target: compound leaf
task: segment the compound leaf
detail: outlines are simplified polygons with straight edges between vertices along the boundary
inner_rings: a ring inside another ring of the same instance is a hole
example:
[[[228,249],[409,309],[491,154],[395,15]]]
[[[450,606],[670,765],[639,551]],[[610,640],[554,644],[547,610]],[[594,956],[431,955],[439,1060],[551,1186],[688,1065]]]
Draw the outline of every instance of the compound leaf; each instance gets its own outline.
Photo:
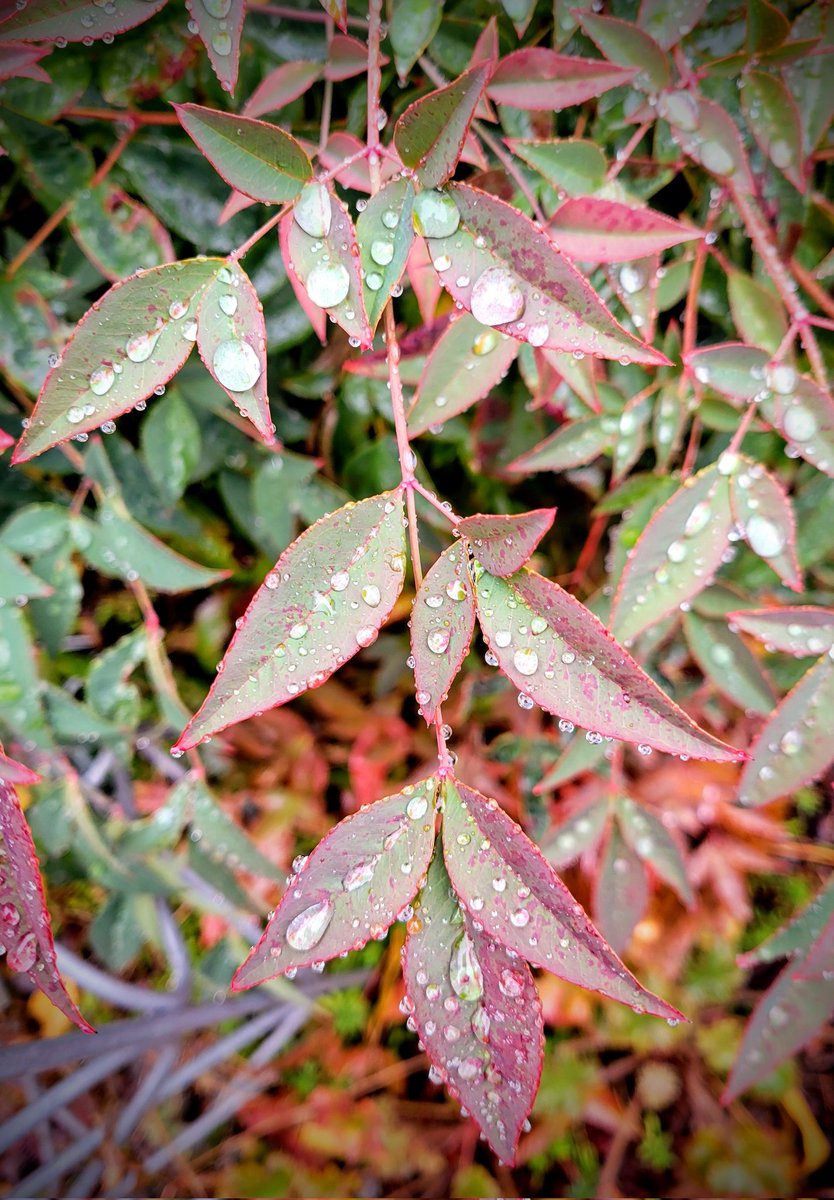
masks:
[[[475,616],[474,598],[469,574],[466,550],[458,544],[453,544],[437,560],[425,577],[416,595],[411,622],[411,644],[414,661],[416,696],[420,711],[429,725],[433,722],[438,706],[442,704],[469,648],[474,628]]]
[[[462,519],[457,526],[460,534],[470,542],[474,555],[491,574],[504,577],[516,573],[529,560],[542,538],[552,526],[556,512],[556,508],[543,508],[520,514],[510,515],[486,515],[478,514]]]
[[[422,188],[436,188],[452,176],[460,158],[470,125],[492,69],[492,63],[488,61],[472,67],[449,85],[420,98],[409,106],[397,122],[394,131],[394,143],[404,165],[414,170]]]

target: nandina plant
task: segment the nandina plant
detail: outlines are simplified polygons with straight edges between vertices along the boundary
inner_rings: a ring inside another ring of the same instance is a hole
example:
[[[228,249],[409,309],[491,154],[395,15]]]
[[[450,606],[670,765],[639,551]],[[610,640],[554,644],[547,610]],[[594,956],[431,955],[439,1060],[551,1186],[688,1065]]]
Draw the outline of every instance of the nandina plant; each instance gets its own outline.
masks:
[[[181,729],[172,754],[188,761],[187,787],[203,789],[207,744],[232,726],[321,687],[408,606],[415,717],[434,733],[437,757],[395,792],[348,815],[294,869],[279,904],[231,984],[235,991],[325,965],[406,922],[403,1011],[441,1079],[504,1161],[512,1161],[535,1097],[542,1065],[543,1023],[532,966],[675,1024],[683,1014],[640,984],[619,959],[659,877],[693,905],[684,854],[662,824],[627,797],[627,775],[652,753],[739,764],[738,803],[765,806],[828,772],[833,748],[823,715],[834,690],[834,615],[819,600],[825,559],[797,534],[796,507],[823,503],[834,468],[834,408],[826,377],[832,302],[808,263],[817,244],[780,211],[778,196],[807,196],[823,166],[830,109],[805,59],[828,44],[823,6],[809,5],[793,23],[764,0],[753,0],[719,57],[699,24],[707,4],[679,11],[644,0],[636,17],[566,8],[554,29],[533,21],[535,4],[509,4],[479,25],[466,69],[449,80],[431,56],[444,5],[394,5],[384,26],[381,0],[370,0],[364,40],[349,35],[347,7],[328,4],[326,61],[276,65],[243,102],[174,102],[170,114],[230,189],[226,218],[258,205],[276,209],[231,251],[163,262],[114,281],[76,325],[47,374],[12,456],[18,470],[36,471],[38,456],[59,447],[87,483],[61,525],[89,565],[132,586],[151,632],[149,664]],[[215,584],[224,575],[183,560],[134,521],[97,432],[162,394],[196,349],[236,422],[279,464],[287,457],[270,410],[269,328],[248,255],[275,243],[299,305],[344,380],[381,381],[399,479],[381,492],[331,505],[282,551],[253,594],[199,710],[185,722],[146,589],[178,591]],[[457,765],[448,705],[478,629],[488,662],[515,688],[520,709],[553,714],[578,763],[545,772],[539,794],[583,770],[606,778],[606,796],[577,808],[559,834],[572,842],[545,858],[529,835]],[[562,473],[599,502],[573,581],[581,586],[594,565],[607,514],[624,514],[590,604],[535,568],[554,526],[555,507],[457,513],[430,483],[431,442],[465,453],[448,428],[470,428],[479,469],[548,502],[548,473]],[[3,939],[11,969],[25,972],[83,1026],[59,978],[15,785],[33,781],[28,766],[2,759]],[[831,906],[826,921],[807,926],[801,971],[778,981],[751,1025],[729,1089],[733,1096],[812,1035],[830,1008]],[[33,0],[0,27],[14,69],[36,74],[49,45],[113,37],[162,5],[120,10]],[[234,97],[245,6],[188,6],[220,84]],[[500,446],[489,445],[479,413],[509,394],[515,370],[535,415]],[[367,74],[365,138],[330,129],[334,83]],[[554,869],[601,844],[595,898],[599,933]],[[713,345],[698,342],[698,303],[709,277],[729,298],[735,334]],[[323,91],[318,143],[267,120],[316,86]],[[816,661],[780,701],[756,646]],[[663,663],[687,655],[717,702],[693,718],[698,702]],[[697,213],[677,199],[676,178],[698,195]],[[736,711],[760,720],[752,745]],[[89,487],[99,508],[95,521],[80,512]],[[599,144],[613,127],[618,147],[610,159]],[[394,74],[420,91],[400,101]],[[799,1012],[790,1038],[774,1032]]]

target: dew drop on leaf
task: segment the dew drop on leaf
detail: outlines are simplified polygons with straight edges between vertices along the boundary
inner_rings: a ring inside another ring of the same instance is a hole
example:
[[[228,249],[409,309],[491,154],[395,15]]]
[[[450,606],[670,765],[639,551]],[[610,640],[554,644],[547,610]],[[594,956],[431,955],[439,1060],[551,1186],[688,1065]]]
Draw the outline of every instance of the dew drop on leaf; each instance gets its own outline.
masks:
[[[104,364],[93,371],[90,376],[89,383],[90,389],[94,395],[101,396],[105,395],[111,388],[115,380],[115,371],[108,365]]]
[[[766,373],[766,380],[769,387],[779,395],[791,395],[795,389],[797,378],[795,369],[788,364],[780,363],[769,367]]]
[[[234,392],[248,391],[256,384],[262,373],[261,363],[255,350],[247,343],[233,337],[219,343],[213,355],[212,370],[218,381],[224,388]]]
[[[146,361],[152,354],[158,338],[158,334],[143,333],[129,340],[125,347],[125,352],[129,360],[137,364]]]
[[[322,901],[307,908],[297,915],[289,924],[286,931],[286,940],[292,948],[301,951],[306,951],[311,949],[319,943],[329,925],[333,915],[334,907],[330,901]]]
[[[324,238],[329,234],[332,218],[331,200],[327,187],[319,182],[310,182],[303,188],[293,209],[293,216],[296,223],[305,233],[314,238]]]
[[[380,602],[381,596],[379,588],[374,585],[367,585],[361,589],[361,598],[367,605],[374,608],[378,606]]]
[[[470,307],[473,316],[484,325],[496,326],[517,320],[523,314],[525,306],[525,297],[519,282],[513,274],[504,267],[494,266],[486,269],[478,278],[473,286],[470,298]]]
[[[342,885],[344,890],[349,892],[353,891],[370,883],[373,877],[376,864],[374,859],[361,863],[351,869],[344,877],[342,881]]]
[[[212,38],[211,43],[214,50],[217,54],[224,57],[232,52],[232,39],[228,32],[224,31],[218,31]]]
[[[485,356],[494,350],[498,344],[499,337],[493,330],[485,330],[476,337],[472,344],[472,353],[480,357]]]
[[[230,293],[220,295],[218,302],[218,306],[224,314],[230,317],[236,313],[238,306],[238,302],[237,297]]]
[[[333,574],[330,581],[332,589],[336,592],[343,592],[348,586],[351,579],[347,571],[341,571]]]
[[[515,668],[524,676],[532,676],[538,669],[539,661],[537,653],[532,649],[528,647],[516,651],[513,660]]]
[[[327,309],[338,306],[348,295],[350,287],[350,277],[346,268],[340,263],[321,263],[312,268],[304,285],[311,301],[322,308]]]
[[[783,429],[786,436],[793,441],[801,443],[809,440],[817,433],[818,427],[817,419],[813,413],[801,405],[796,405],[786,410],[783,420]]]
[[[414,201],[413,212],[413,224],[417,233],[426,238],[444,238],[452,235],[458,228],[460,221],[460,213],[452,197],[445,193],[433,190],[419,192]]]
[[[381,266],[386,266],[392,261],[394,253],[394,247],[392,242],[380,239],[372,242],[370,249],[370,256],[375,263]]]
[[[457,939],[453,947],[449,968],[449,973],[451,985],[457,996],[465,1002],[473,1002],[479,1000],[483,993],[483,975],[471,940],[464,930]]]
[[[785,533],[771,520],[758,514],[755,514],[748,518],[745,528],[745,536],[752,550],[761,557],[765,559],[776,557],[782,552],[786,543]]]
[[[449,629],[433,629],[428,635],[427,640],[428,647],[431,652],[439,655],[445,653],[449,645],[451,634]]]

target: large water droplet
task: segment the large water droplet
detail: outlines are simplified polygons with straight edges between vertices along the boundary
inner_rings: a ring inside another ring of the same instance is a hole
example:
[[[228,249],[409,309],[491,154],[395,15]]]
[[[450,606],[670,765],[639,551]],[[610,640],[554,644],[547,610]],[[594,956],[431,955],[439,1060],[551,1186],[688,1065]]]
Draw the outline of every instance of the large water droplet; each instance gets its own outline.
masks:
[[[367,585],[361,589],[361,598],[367,605],[374,608],[379,605],[381,598],[380,589],[374,585]]]
[[[525,676],[532,676],[538,669],[539,661],[537,653],[531,648],[528,647],[517,650],[514,655],[513,661],[515,667],[519,673]]]
[[[340,571],[332,574],[330,582],[333,591],[340,592],[344,591],[349,586],[350,578],[348,571]]]
[[[770,365],[766,372],[766,380],[769,387],[779,395],[791,395],[795,389],[797,378],[796,370],[789,364],[781,363]]]
[[[342,881],[342,885],[345,891],[353,891],[370,883],[373,877],[376,864],[376,859],[371,859],[352,868],[344,877]]]
[[[221,386],[231,391],[242,392],[249,390],[256,384],[262,373],[262,367],[258,355],[251,345],[236,338],[232,338],[219,343],[214,353],[212,363],[213,372]]]
[[[801,405],[794,405],[786,410],[783,420],[783,427],[786,437],[791,440],[800,443],[808,441],[817,433],[818,423],[815,414]]]
[[[510,968],[503,968],[499,975],[499,989],[503,995],[509,998],[516,998],[520,996],[524,989],[524,977],[518,972]]]
[[[491,1019],[488,1013],[484,1008],[479,1006],[471,1018],[471,1025],[474,1035],[480,1042],[485,1043],[489,1042],[489,1036],[491,1024]]]
[[[224,314],[230,317],[236,313],[238,306],[238,301],[236,295],[230,294],[223,294],[219,297],[218,302],[219,307]]]
[[[796,730],[788,730],[783,736],[780,741],[780,750],[785,754],[789,756],[793,756],[799,753],[802,748],[802,735]]]
[[[89,379],[90,390],[97,396],[103,396],[110,390],[115,380],[115,373],[112,367],[106,364],[103,364],[92,372]]]
[[[745,528],[745,536],[752,550],[761,557],[766,559],[775,557],[781,553],[786,543],[786,537],[784,531],[768,518],[755,514],[748,518]]]
[[[220,30],[214,35],[211,40],[212,47],[217,54],[224,57],[230,54],[232,49],[232,39],[228,32]]]
[[[455,942],[450,960],[449,973],[452,988],[460,999],[466,1002],[478,1001],[483,993],[483,975],[471,940],[466,932],[462,932]]]
[[[308,276],[305,285],[308,294],[313,303],[325,309],[334,307],[344,301],[350,291],[350,277],[346,268],[340,263],[321,263],[312,268]]]
[[[666,554],[668,559],[672,562],[677,564],[681,563],[686,559],[688,551],[686,545],[679,541],[673,541],[667,548]]]
[[[328,899],[312,905],[301,912],[289,923],[286,933],[286,940],[291,947],[300,951],[306,951],[315,947],[320,941],[329,925],[334,913],[334,906]]]
[[[472,351],[477,357],[485,356],[494,350],[498,344],[499,338],[498,334],[491,330],[486,330],[476,336],[472,344]]]
[[[227,16],[231,8],[231,4],[232,0],[202,0],[203,6],[210,15],[218,19],[222,19]]]
[[[151,355],[158,339],[159,334],[142,333],[129,340],[126,345],[125,352],[129,360],[135,363],[145,362]]]
[[[429,238],[444,238],[452,235],[458,228],[460,221],[460,214],[456,204],[450,195],[439,191],[428,190],[419,193],[415,199],[413,207],[413,222],[415,230],[422,236]]]
[[[393,260],[394,250],[393,244],[389,241],[380,239],[372,242],[370,249],[370,256],[375,263],[381,266],[386,266]]]
[[[457,602],[463,601],[466,597],[466,591],[462,582],[458,579],[449,582],[446,586],[446,593],[449,598]]]
[[[294,220],[305,233],[314,238],[325,238],[330,231],[332,219],[332,211],[330,194],[326,186],[318,182],[310,182],[303,188],[293,209]]]
[[[701,501],[694,507],[686,521],[684,527],[684,534],[688,537],[694,536],[702,531],[708,525],[711,518],[711,509],[707,501]]]
[[[425,815],[428,809],[428,799],[424,794],[420,793],[411,798],[406,807],[406,815],[412,820],[419,820]]]
[[[658,104],[658,113],[683,132],[695,132],[700,122],[698,102],[689,92],[679,91],[662,95]]]
[[[718,142],[712,141],[706,141],[701,148],[701,158],[704,168],[716,174],[728,176],[734,173],[736,169],[735,159],[729,150]]]
[[[185,316],[189,308],[189,301],[185,300],[174,300],[169,305],[168,312],[171,319],[178,320]]]
[[[431,652],[439,655],[444,653],[447,649],[449,645],[451,635],[449,630],[445,628],[432,630],[428,635],[427,642],[428,647]]]
[[[484,325],[496,326],[517,320],[524,312],[525,298],[520,283],[510,271],[503,267],[496,266],[487,268],[476,281],[472,289],[470,300],[470,307],[473,316]]]
[[[374,627],[363,627],[356,631],[355,640],[362,647],[369,647],[376,639],[378,632]]]

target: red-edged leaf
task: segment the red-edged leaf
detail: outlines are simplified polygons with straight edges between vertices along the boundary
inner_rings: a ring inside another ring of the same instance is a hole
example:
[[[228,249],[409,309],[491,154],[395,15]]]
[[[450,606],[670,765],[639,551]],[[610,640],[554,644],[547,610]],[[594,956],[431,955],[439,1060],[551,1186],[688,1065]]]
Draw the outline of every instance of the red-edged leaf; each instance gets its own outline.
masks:
[[[265,203],[280,203],[294,199],[312,174],[310,160],[297,142],[279,127],[247,117],[225,113],[189,103],[174,105],[179,120],[190,137],[227,183],[252,199]]]
[[[618,813],[620,829],[625,840],[637,856],[652,867],[656,874],[676,892],[685,905],[692,908],[694,897],[687,875],[685,862],[681,850],[662,822],[629,797],[623,797],[618,800]]]
[[[784,925],[754,949],[738,956],[737,965],[747,968],[761,963],[771,963],[783,957],[803,958],[812,945],[822,933],[834,913],[834,876],[830,876],[828,881],[809,904]]]
[[[438,705],[442,704],[469,648],[475,623],[475,607],[465,548],[455,543],[440,556],[425,577],[416,595],[411,621],[411,644],[414,661],[416,696],[421,712],[428,724],[433,723]]]
[[[561,250],[582,261],[601,263],[625,262],[661,251],[683,242],[703,237],[703,232],[646,208],[641,208],[620,201],[584,196],[567,200],[555,213],[548,226]]]
[[[763,152],[800,192],[804,192],[806,184],[803,169],[802,128],[800,113],[795,100],[782,80],[777,76],[758,71],[745,72],[745,86],[741,92],[741,101],[746,122]]]
[[[648,33],[666,51],[678,43],[697,25],[707,8],[709,0],[641,0],[637,24]]]
[[[498,104],[529,110],[558,110],[583,103],[587,100],[601,95],[612,88],[628,83],[635,77],[636,70],[617,67],[602,61],[563,55],[543,47],[534,47],[516,51],[499,60],[487,88],[487,95]]]
[[[569,866],[598,843],[609,819],[610,808],[607,800],[599,800],[576,808],[549,833],[541,848],[545,857],[555,869],[560,870]],[[596,751],[588,742],[572,744],[587,746]],[[536,790],[545,783],[544,778]]]
[[[198,328],[197,344],[200,356],[214,379],[226,392],[244,417],[250,420],[264,441],[271,445],[275,440],[267,393],[266,332],[262,306],[251,282],[238,263],[230,263],[222,268],[202,293],[197,314]]]
[[[754,185],[746,153],[737,127],[732,119],[720,104],[700,98],[687,91],[661,92],[657,106],[657,113],[669,122],[673,136],[684,152],[708,172],[723,179],[732,179],[733,185],[751,191]]]
[[[483,572],[475,585],[478,618],[486,640],[502,671],[521,690],[547,711],[563,717],[599,735],[650,745],[668,752],[719,761],[731,761],[744,756],[700,728],[672,702],[605,629],[597,617],[557,584],[524,569],[507,581]]]
[[[287,702],[308,688],[319,686],[342,664],[374,640],[391,611],[403,586],[405,566],[402,492],[396,491],[348,504],[315,523],[284,552],[252,600],[218,670],[218,676],[202,706],[178,741],[179,748],[188,749],[213,733],[258,712]]]
[[[0,430],[0,455],[15,444],[15,438],[4,430]]]
[[[372,804],[342,821],[321,841],[290,882],[261,939],[238,970],[232,982],[233,990],[241,990],[315,962],[324,962],[364,945],[373,938],[381,938],[416,894],[431,859],[435,838],[435,778],[429,778]]]
[[[827,655],[806,673],[782,701],[762,729],[753,745],[739,783],[738,801],[747,805],[761,805],[793,792],[818,778],[834,760],[834,741],[831,736],[831,713],[834,709],[834,661]]]
[[[288,271],[288,278],[296,298],[311,324],[314,331],[320,342],[324,345],[326,341],[327,313],[311,301],[304,286],[294,273]],[[283,261],[286,262],[290,260],[289,236],[293,221],[293,213],[288,213],[283,217],[278,226],[279,244]]]
[[[221,259],[194,259],[141,271],[113,287],[82,317],[56,366],[47,374],[35,409],[14,454],[14,463],[23,462],[78,434],[88,432],[132,409],[135,405],[153,395],[156,388],[166,384],[187,360],[196,338],[196,308],[201,293],[224,263]]]
[[[329,47],[327,60],[324,66],[324,78],[333,81],[342,81],[367,72],[368,54],[366,45],[354,37],[342,34],[335,34],[331,40]],[[384,66],[390,61],[386,55],[380,55],[380,66]]]
[[[546,234],[515,208],[491,195],[462,184],[451,184],[445,192],[423,192],[416,198],[414,211],[417,230],[428,239],[433,261],[449,294],[479,321],[539,347],[618,358],[655,365],[667,362],[664,356],[631,336],[618,324],[571,261],[560,254]]]
[[[423,322],[430,325],[435,319],[438,302],[443,290],[442,285],[433,264],[427,244],[422,238],[416,238],[411,246],[406,268],[410,284],[417,300]]]
[[[12,785],[31,785],[39,782],[41,778],[39,774],[26,766],[8,757],[0,748],[0,780]]]
[[[72,234],[88,258],[110,282],[117,282],[143,265],[147,267],[173,261],[176,257],[170,235],[165,227],[149,209],[107,179],[95,188],[88,188],[76,196],[69,222]]]
[[[347,6],[347,0],[321,0],[322,7],[326,12],[338,26],[342,31],[346,30],[348,17]]]
[[[762,668],[758,659],[723,620],[711,620],[697,613],[689,612],[684,617],[684,630],[691,653],[707,679],[724,695],[744,710],[766,716],[771,713],[776,702],[776,697],[772,684]]]
[[[44,68],[37,65],[40,59],[50,53],[49,47],[30,45],[24,42],[15,43],[6,41],[3,45],[3,53],[0,62],[0,80],[21,77],[26,77],[44,82],[51,82],[50,77]]]
[[[603,856],[595,877],[593,912],[599,931],[616,953],[624,953],[636,925],[645,913],[649,897],[649,886],[641,860],[624,838],[615,822],[610,829]]]
[[[364,276],[363,283],[364,300],[371,329],[375,330],[393,289],[398,286],[405,270],[409,252],[414,239],[412,212],[414,189],[409,179],[396,179],[389,182],[370,199],[356,221],[356,234]]]
[[[686,480],[683,486],[656,512],[631,551],[612,607],[610,626],[616,636],[628,642],[706,588],[722,564],[734,523],[730,500],[730,481],[722,469],[730,469],[731,463],[722,459],[718,468],[712,465]]]
[[[247,209],[257,202],[237,190],[233,189],[223,207],[217,219],[217,224],[222,225],[228,221],[238,213]]]
[[[230,94],[234,92],[238,77],[241,37],[246,14],[246,0],[196,0],[185,0],[188,12],[204,45],[215,74],[223,89]]]
[[[141,24],[157,13],[168,0],[124,0],[109,11],[103,6],[96,5],[92,0],[40,0],[10,14],[0,26],[0,42],[7,43],[11,40],[27,42],[81,42],[87,39],[96,40],[123,32]]]
[[[485,326],[465,312],[451,322],[431,350],[408,415],[409,433],[415,437],[465,411],[490,393],[505,377],[518,352],[518,344],[514,339]]]
[[[243,106],[242,115],[257,118],[269,113],[278,111],[303,94],[321,77],[323,70],[321,63],[302,60],[283,63],[267,74]]]
[[[508,471],[525,474],[541,471],[565,471],[593,461],[610,448],[616,433],[616,422],[615,418],[590,416],[567,422],[552,434],[510,464]]]
[[[293,220],[288,229],[287,240],[290,256],[286,264],[290,273],[296,275],[306,290],[310,301],[321,308],[349,334],[355,344],[367,349],[372,344],[373,337],[365,310],[359,253],[354,227],[346,206],[323,183],[311,182],[304,187],[293,209]]]
[[[50,923],[34,844],[14,787],[0,776],[0,944],[5,952],[7,964],[10,970],[28,974],[33,984],[41,990],[57,1008],[84,1032],[95,1032],[81,1014],[67,992],[58,970]]]
[[[454,897],[441,853],[433,858],[425,885],[419,895],[404,952],[403,971],[406,990],[405,1006],[426,1050],[437,1075],[477,1122],[493,1150],[505,1162],[513,1162],[519,1136],[538,1089],[543,1057],[543,1034],[541,1004],[529,967],[480,930],[479,921],[463,913]]]
[[[798,455],[826,474],[834,477],[834,399],[829,391],[824,390],[813,380],[800,376],[785,363],[770,367],[767,377],[771,393],[763,399],[760,406],[761,414],[779,432]]]
[[[462,519],[458,526],[459,533],[469,541],[474,555],[488,571],[497,576],[510,576],[522,568],[528,561],[541,540],[551,527],[557,510],[553,508],[543,508],[520,514],[510,515],[488,515],[478,514]]]
[[[581,986],[651,1014],[677,1020],[681,1015],[664,1001],[643,989],[612,951],[538,849],[496,803],[456,780],[448,779],[444,782],[443,852],[446,866],[459,901],[488,935],[533,964]]]
[[[742,467],[732,475],[730,483],[731,504],[735,519],[751,549],[769,564],[788,587],[800,593],[803,589],[801,573],[796,554],[796,523],[792,505],[780,483],[759,464],[748,459],[741,459]]]
[[[825,980],[829,982],[834,978],[834,916],[828,921],[815,942],[804,959],[797,967],[795,973],[795,978],[803,980]]]
[[[828,653],[834,645],[834,610],[807,606],[781,608],[736,611],[729,613],[729,619],[733,625],[754,636],[770,650],[780,651],[799,657]]]
[[[739,401],[751,401],[764,398],[762,394],[768,390],[765,375],[769,357],[763,350],[740,343],[726,343],[693,352],[686,357],[685,364],[698,383],[712,388],[726,397]]]
[[[452,83],[419,99],[409,106],[397,122],[394,131],[394,142],[403,164],[416,172],[417,178],[424,189],[437,187],[451,177],[460,158],[472,120],[493,66],[488,62],[472,67]]]
[[[667,86],[672,75],[668,58],[656,41],[647,33],[632,22],[588,12],[577,12],[575,17],[582,28],[609,61],[619,66],[637,68],[637,73],[632,81],[634,87],[655,93]]]
[[[603,185],[608,165],[604,154],[594,142],[581,139],[558,139],[538,141],[518,139],[505,139],[512,152],[537,171],[558,190],[571,197],[582,196],[595,192]]]

